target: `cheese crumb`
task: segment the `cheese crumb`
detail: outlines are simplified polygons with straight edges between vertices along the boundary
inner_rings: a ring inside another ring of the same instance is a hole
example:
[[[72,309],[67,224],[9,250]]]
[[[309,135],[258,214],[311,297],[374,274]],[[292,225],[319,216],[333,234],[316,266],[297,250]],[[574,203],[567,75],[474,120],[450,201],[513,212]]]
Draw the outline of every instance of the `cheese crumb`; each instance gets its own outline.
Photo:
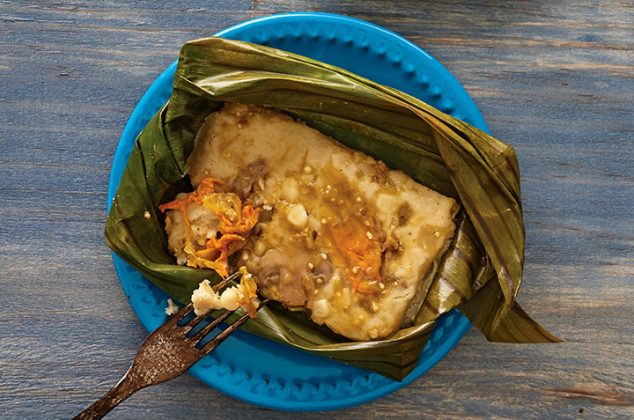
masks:
[[[144,214],[144,218],[146,219],[150,219],[151,217],[151,215],[149,211],[145,211]]]
[[[329,316],[331,308],[329,302],[325,299],[318,299],[313,304],[312,310],[312,314],[316,319],[322,320],[328,316]]]
[[[179,306],[174,303],[171,298],[167,298],[167,306],[164,311],[166,315],[170,316],[173,315],[178,312],[179,308]]]
[[[236,310],[240,305],[240,297],[238,287],[234,286],[224,290],[220,296],[220,302],[221,306],[228,310]]]
[[[295,204],[290,206],[287,216],[288,221],[293,225],[298,228],[303,228],[307,224],[308,220],[308,215],[303,205],[301,204]]]
[[[368,239],[372,240],[373,239],[373,235],[372,233],[368,231],[367,233],[366,231],[366,237],[367,235]]]
[[[221,309],[234,310],[241,306],[248,310],[249,305],[257,304],[257,299],[255,296],[255,290],[249,290],[248,282],[255,282],[251,279],[252,275],[242,266],[239,271],[243,274],[243,278],[238,285],[230,287],[219,293],[214,290],[209,281],[205,279],[200,283],[198,288],[193,292],[191,299],[194,309],[195,315],[200,315],[214,309]],[[254,298],[250,297],[253,292]],[[246,302],[245,299],[252,299]]]
[[[209,280],[205,279],[200,283],[198,288],[193,293],[191,299],[194,309],[195,315],[200,315],[211,309],[218,309],[222,307],[220,300],[220,296],[214,291]]]

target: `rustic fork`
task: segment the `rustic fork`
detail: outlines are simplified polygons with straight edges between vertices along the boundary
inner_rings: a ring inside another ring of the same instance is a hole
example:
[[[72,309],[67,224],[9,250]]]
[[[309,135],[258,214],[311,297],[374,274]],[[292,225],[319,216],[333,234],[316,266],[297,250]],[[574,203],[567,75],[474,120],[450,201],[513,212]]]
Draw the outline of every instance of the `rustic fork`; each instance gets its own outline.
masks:
[[[246,314],[230,325],[207,343],[203,343],[204,338],[216,327],[236,311],[225,311],[208,324],[190,334],[192,330],[208,316],[212,311],[196,316],[192,320],[182,323],[186,316],[192,312],[194,306],[190,303],[169,318],[164,324],[149,335],[141,346],[132,364],[121,380],[100,399],[76,416],[75,419],[98,419],[103,417],[111,410],[140,389],[167,381],[180,375],[203,357],[212,351],[249,318]],[[218,291],[241,276],[240,272],[236,272],[214,287],[214,291]],[[258,310],[265,304],[266,300],[259,305]]]

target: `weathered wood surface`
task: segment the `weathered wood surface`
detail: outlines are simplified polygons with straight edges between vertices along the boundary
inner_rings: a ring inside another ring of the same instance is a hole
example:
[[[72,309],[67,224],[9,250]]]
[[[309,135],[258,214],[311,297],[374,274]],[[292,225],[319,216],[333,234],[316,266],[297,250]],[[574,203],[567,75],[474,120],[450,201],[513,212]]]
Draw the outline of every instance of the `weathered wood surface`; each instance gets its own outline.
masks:
[[[559,345],[491,345],[475,329],[435,368],[415,383],[374,403],[327,416],[532,417],[634,417],[634,47],[634,9],[630,1],[585,2],[576,0],[515,2],[323,1],[206,1],[157,2],[72,1],[0,2],[0,413],[7,418],[63,418],[75,414],[117,380],[145,335],[120,289],[103,236],[104,212],[109,169],[120,133],[135,104],[154,78],[176,57],[180,44],[251,17],[293,10],[316,10],[347,14],[372,21],[404,35],[440,59],[466,86],[485,116],[494,134],[515,146],[521,163],[527,238],[526,282],[519,300],[528,311],[567,342]],[[296,417],[254,407],[219,394],[188,375],[142,392],[114,411],[113,418],[168,417]]]

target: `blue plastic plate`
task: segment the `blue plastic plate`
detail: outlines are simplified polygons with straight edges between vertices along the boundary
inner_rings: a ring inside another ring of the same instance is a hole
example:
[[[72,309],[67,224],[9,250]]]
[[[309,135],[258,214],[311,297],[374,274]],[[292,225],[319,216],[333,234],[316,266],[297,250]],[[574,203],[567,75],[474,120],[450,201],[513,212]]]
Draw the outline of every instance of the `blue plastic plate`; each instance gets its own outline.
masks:
[[[415,368],[402,382],[393,381],[375,373],[316,356],[239,331],[216,350],[191,368],[190,372],[206,384],[232,397],[269,408],[302,411],[331,410],[357,405],[376,399],[402,387],[423,375],[453,348],[470,327],[470,322],[457,311],[452,311],[440,319]],[[219,32],[217,36],[267,45],[303,55],[335,65],[411,94],[444,111],[486,131],[487,127],[478,109],[458,81],[436,60],[417,46],[396,34],[371,23],[343,16],[318,13],[294,13],[271,16],[248,21]],[[153,115],[165,104],[171,93],[176,61],[157,78],[144,95],[133,112],[124,130],[115,155],[109,186],[108,209],[114,196],[133,146],[135,139]],[[147,330],[152,331],[165,321],[166,294],[154,286],[132,267],[113,254],[115,268],[132,307]]]

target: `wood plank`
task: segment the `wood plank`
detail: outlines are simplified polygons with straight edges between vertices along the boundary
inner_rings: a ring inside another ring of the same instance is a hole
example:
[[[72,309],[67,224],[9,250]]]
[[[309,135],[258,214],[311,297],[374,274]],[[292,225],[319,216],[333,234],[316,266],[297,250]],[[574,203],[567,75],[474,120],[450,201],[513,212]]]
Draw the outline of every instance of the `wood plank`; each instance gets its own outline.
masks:
[[[527,237],[526,270],[520,301],[529,313],[567,341],[563,344],[526,346],[490,344],[474,329],[437,367],[408,387],[368,405],[327,415],[334,417],[363,416],[422,417],[634,417],[634,215],[634,28],[634,6],[626,1],[591,3],[573,0],[554,2],[420,2],[280,0],[205,2],[75,1],[62,2],[0,2],[0,148],[0,286],[3,296],[0,307],[0,408],[7,418],[70,417],[117,380],[145,335],[119,286],[103,236],[107,183],[113,155],[126,119],[149,84],[177,55],[180,44],[246,19],[291,10],[318,10],[364,18],[404,35],[438,58],[466,87],[482,111],[493,133],[515,147],[520,158]],[[187,375],[172,382],[142,391],[115,411],[112,418],[229,416],[236,417],[296,417],[248,405],[220,394]]]

